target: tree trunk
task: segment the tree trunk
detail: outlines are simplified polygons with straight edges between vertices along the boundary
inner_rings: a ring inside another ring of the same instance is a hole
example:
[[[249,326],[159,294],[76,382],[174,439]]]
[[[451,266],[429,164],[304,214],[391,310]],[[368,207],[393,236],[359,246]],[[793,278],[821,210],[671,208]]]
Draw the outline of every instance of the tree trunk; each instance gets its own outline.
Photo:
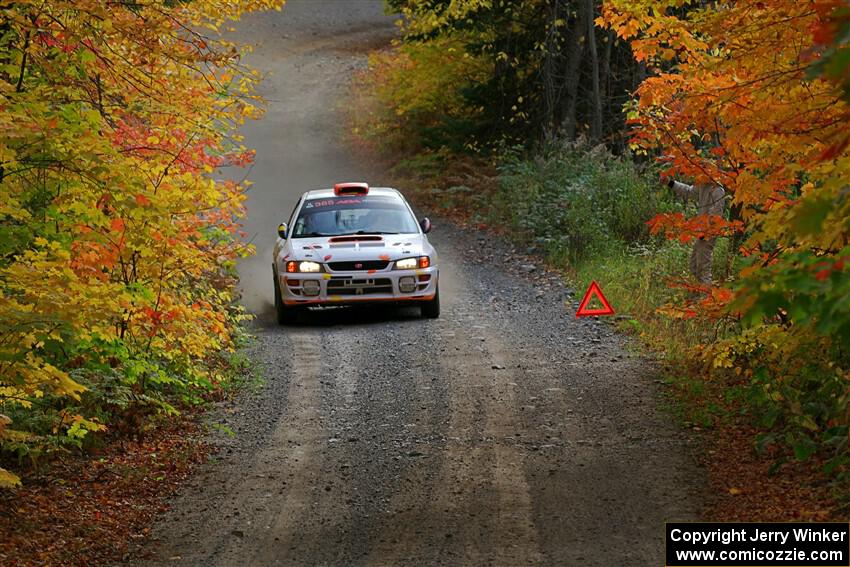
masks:
[[[613,45],[615,36],[610,29],[605,35],[605,47],[602,61],[601,76],[601,96],[603,103],[603,132],[609,133],[615,130],[614,125],[605,123],[605,120],[609,120],[614,111],[611,107],[612,93],[611,82],[611,62]]]
[[[643,60],[636,65],[634,76],[633,82],[634,82],[632,90],[636,90],[643,82],[648,76],[648,72],[646,64]]]
[[[556,24],[560,11],[560,0],[551,0],[548,27],[546,31],[545,55],[541,72],[542,76],[544,109],[542,125],[543,143],[551,141],[556,135],[556,128],[555,117],[558,95],[556,81],[555,59],[558,51],[557,38],[559,32]]]
[[[566,86],[566,106],[563,117],[562,126],[563,134],[567,140],[575,141],[577,133],[577,122],[578,90],[580,79],[580,70],[584,52],[585,42],[583,9],[584,3],[579,4],[579,13],[570,35],[567,60],[564,78]]]
[[[592,92],[592,112],[590,134],[590,139],[597,143],[602,137],[602,100],[600,82],[600,69],[597,45],[596,40],[595,21],[595,12],[596,0],[586,0],[587,42],[590,54],[591,64]]]

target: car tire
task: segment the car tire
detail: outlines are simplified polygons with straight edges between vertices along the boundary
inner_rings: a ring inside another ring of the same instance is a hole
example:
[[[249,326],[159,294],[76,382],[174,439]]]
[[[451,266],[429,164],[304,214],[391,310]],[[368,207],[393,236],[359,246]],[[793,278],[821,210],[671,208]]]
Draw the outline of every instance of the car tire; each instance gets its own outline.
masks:
[[[440,307],[439,288],[437,288],[433,299],[421,303],[421,316],[424,318],[435,319],[440,317]]]
[[[273,269],[274,283],[274,301],[277,323],[280,325],[290,325],[296,322],[298,317],[299,308],[288,307],[282,302],[281,291],[277,274],[276,269]]]

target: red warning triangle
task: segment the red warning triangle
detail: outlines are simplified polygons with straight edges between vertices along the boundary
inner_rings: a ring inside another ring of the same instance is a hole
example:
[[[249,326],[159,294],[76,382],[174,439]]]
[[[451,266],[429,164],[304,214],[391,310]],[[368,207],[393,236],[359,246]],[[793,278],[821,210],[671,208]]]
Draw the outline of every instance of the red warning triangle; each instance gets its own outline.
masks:
[[[607,315],[612,315],[615,313],[609,302],[605,297],[596,281],[593,281],[589,287],[576,313],[576,317]],[[588,309],[588,305],[594,296],[602,303],[603,308]]]

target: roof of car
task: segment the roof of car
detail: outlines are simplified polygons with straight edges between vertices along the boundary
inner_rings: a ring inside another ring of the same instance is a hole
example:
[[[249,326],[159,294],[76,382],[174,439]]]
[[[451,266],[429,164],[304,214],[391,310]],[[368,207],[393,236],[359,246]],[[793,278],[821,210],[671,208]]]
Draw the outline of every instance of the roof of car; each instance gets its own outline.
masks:
[[[324,198],[335,197],[334,189],[329,188],[327,189],[323,189],[308,191],[304,193],[304,198],[307,199]],[[368,194],[371,195],[397,196],[401,196],[400,192],[395,189],[386,187],[370,187]]]

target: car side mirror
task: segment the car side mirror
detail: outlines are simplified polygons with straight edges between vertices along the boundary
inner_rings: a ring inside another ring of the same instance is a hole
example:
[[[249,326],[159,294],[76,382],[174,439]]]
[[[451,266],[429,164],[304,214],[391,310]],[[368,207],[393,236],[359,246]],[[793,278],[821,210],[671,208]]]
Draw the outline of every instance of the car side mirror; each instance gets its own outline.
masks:
[[[278,236],[282,239],[286,239],[287,236],[287,232],[288,228],[286,223],[280,223],[278,227]]]
[[[424,234],[430,233],[432,229],[432,224],[429,218],[425,217],[419,223],[422,230]]]

